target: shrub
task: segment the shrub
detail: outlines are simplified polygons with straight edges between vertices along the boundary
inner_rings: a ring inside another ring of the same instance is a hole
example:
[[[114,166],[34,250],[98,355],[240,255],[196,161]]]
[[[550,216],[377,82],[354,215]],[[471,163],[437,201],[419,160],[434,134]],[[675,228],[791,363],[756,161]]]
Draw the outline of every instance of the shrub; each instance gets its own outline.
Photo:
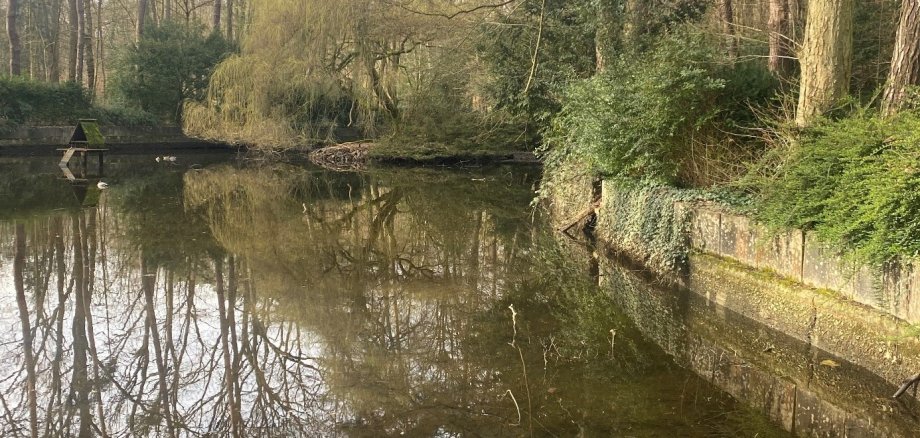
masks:
[[[20,125],[40,126],[45,125],[71,125],[81,118],[97,118],[101,123],[125,126],[147,126],[156,124],[157,120],[149,114],[140,110],[115,107],[102,107],[94,106],[87,91],[77,84],[72,82],[57,84],[35,81],[21,77],[0,78],[0,132],[8,132]]]
[[[913,257],[920,254],[920,114],[908,111],[889,119],[864,112],[842,120],[824,122],[801,136],[791,156],[773,177],[760,182],[761,202],[756,214],[764,221],[775,226],[797,227],[814,230],[819,238],[848,252],[858,260],[879,263],[890,261],[901,256]]]
[[[12,124],[18,124],[29,123],[35,125],[50,125],[68,122],[77,118],[90,116],[91,110],[91,102],[85,91],[77,84],[70,82],[59,84],[44,83],[21,77],[5,77],[0,79],[0,118],[6,119]]]
[[[124,52],[118,57],[113,87],[121,101],[125,104],[154,114],[166,121],[179,121],[181,104],[184,99],[202,99],[208,84],[208,80],[215,65],[233,51],[233,45],[217,33],[206,34],[202,27],[168,22],[145,30],[143,39],[136,45],[128,45]]]
[[[542,152],[550,169],[570,154],[579,157],[593,166],[595,172],[601,175],[650,179],[672,183],[685,182],[691,178],[679,178],[679,173],[691,157],[694,144],[725,142],[728,132],[736,131],[738,126],[754,120],[749,106],[754,102],[762,102],[772,95],[774,81],[763,68],[749,64],[732,64],[720,53],[706,36],[685,28],[662,37],[649,53],[634,59],[621,57],[603,74],[587,80],[576,82],[568,87],[561,112],[556,116],[546,136],[547,140]]]

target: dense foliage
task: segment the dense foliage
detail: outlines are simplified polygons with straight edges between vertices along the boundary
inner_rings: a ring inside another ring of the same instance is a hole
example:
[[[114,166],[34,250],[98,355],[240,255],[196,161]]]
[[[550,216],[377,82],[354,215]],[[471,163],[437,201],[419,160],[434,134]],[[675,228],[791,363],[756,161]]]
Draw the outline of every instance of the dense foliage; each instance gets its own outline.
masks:
[[[734,64],[715,48],[706,36],[684,30],[668,34],[661,39],[650,52],[639,58],[621,57],[604,73],[584,81],[573,82],[566,91],[564,106],[553,122],[544,151],[550,168],[573,155],[590,164],[598,174],[676,182],[687,161],[693,159],[694,145],[724,141],[725,135],[754,120],[750,105],[761,104],[772,95],[775,82],[766,70],[750,64]]]
[[[186,99],[203,99],[212,70],[217,63],[234,50],[232,45],[219,34],[213,33],[207,34],[202,27],[167,22],[148,29],[137,44],[126,46],[116,67],[113,84],[119,100],[130,106],[142,109],[168,121],[179,121],[182,103]]]
[[[865,113],[842,120],[825,122],[801,136],[799,146],[786,151],[790,156],[774,178],[769,178],[760,185],[763,197],[759,213],[761,218],[774,225],[812,229],[822,238],[840,248],[851,249],[859,259],[882,263],[900,256],[917,256],[920,252],[920,113],[905,112],[896,117],[888,119]]]
[[[595,72],[595,17],[591,15],[595,9],[579,2],[546,1],[544,11],[540,0],[523,1],[521,7],[511,13],[498,16],[499,26],[491,23],[481,25],[482,35],[477,44],[477,52],[488,75],[481,80],[479,91],[493,109],[509,113],[532,140],[539,139],[539,131],[559,109],[563,89],[569,81],[588,78]],[[535,47],[535,32],[539,30],[541,15],[543,21],[539,48]]]
[[[24,124],[36,126],[43,125],[71,125],[81,118],[96,118],[105,123],[127,126],[150,125],[156,122],[148,114],[141,111],[119,108],[108,108],[94,105],[85,89],[74,83],[50,84],[19,77],[14,78],[0,78],[0,132],[7,131]]]

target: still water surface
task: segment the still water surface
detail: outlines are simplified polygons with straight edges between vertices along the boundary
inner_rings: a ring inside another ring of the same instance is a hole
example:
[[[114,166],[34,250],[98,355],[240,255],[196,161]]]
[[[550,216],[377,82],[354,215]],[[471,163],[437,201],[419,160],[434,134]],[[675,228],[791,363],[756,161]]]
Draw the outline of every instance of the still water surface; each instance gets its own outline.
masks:
[[[53,157],[0,160],[0,436],[413,436],[417,437],[568,436],[783,436],[770,423],[682,367],[646,337],[589,276],[578,249],[556,240],[541,211],[530,206],[540,169],[517,167],[457,171],[422,169],[375,170],[360,174],[326,172],[305,165],[238,162],[227,156],[191,155],[172,163],[156,163],[153,156],[108,156],[106,192],[98,192],[93,181],[76,186],[62,179]]]

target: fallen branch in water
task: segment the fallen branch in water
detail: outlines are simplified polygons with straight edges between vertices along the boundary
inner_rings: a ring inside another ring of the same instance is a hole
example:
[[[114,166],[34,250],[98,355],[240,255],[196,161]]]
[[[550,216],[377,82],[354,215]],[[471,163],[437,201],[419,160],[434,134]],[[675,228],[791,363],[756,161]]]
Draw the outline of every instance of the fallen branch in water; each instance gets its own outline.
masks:
[[[567,222],[566,226],[559,228],[558,232],[566,233],[572,228],[585,219],[596,212],[600,205],[599,201],[591,204],[588,208],[579,214],[574,220]]]
[[[920,382],[920,372],[912,376],[905,381],[893,395],[892,398],[898,398],[906,392],[910,387],[915,386]]]
[[[312,151],[309,155],[310,161],[319,166],[337,171],[354,171],[365,170],[367,159],[367,151],[372,144],[364,142],[354,142],[325,147]]]

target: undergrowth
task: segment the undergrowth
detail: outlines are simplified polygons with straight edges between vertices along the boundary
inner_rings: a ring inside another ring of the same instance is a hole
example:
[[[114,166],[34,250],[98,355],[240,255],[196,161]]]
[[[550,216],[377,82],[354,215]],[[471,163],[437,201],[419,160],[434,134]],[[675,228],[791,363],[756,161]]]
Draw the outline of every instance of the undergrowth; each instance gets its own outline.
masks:
[[[729,144],[731,148],[719,150],[719,155],[733,154],[750,155],[745,149],[756,145],[733,143],[731,133],[755,119],[749,105],[769,99],[776,83],[763,68],[753,64],[732,62],[713,46],[704,34],[685,29],[663,37],[651,52],[639,57],[622,57],[602,74],[586,80],[573,82],[566,91],[562,109],[545,135],[546,142],[541,151],[550,172],[571,155],[589,164],[594,172],[603,176],[649,179],[675,184],[708,185],[712,176],[687,174],[686,169],[701,168],[691,163],[701,146]],[[730,164],[735,160],[725,159]]]
[[[787,155],[775,172],[759,179],[755,185],[760,192],[754,212],[757,218],[775,227],[795,227],[814,231],[820,239],[842,250],[857,261],[881,264],[902,257],[914,257],[920,254],[920,112],[907,111],[891,118],[883,118],[866,110],[845,119],[823,122],[798,136],[793,147],[778,149],[773,153]],[[764,162],[778,162],[774,157],[766,156]]]

